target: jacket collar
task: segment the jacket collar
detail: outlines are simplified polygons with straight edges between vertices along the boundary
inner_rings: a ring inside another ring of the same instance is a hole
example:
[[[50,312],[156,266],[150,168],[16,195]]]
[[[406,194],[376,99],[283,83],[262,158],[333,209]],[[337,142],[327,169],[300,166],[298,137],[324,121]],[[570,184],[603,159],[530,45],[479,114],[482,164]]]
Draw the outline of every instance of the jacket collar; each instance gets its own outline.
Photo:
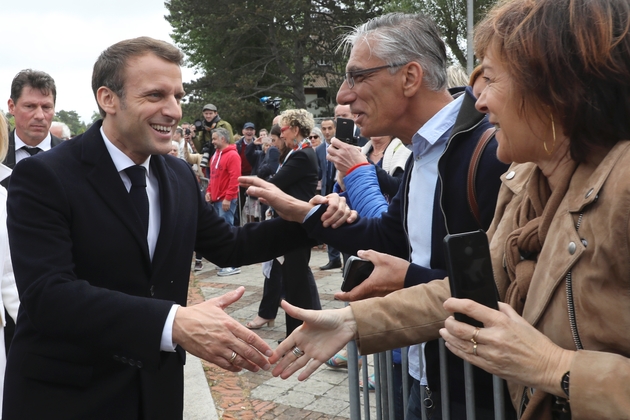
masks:
[[[582,178],[587,179],[578,187],[569,189],[566,199],[568,204],[569,211],[575,213],[581,212],[584,208],[596,200],[597,197],[610,173],[618,162],[626,153],[630,147],[630,141],[621,141],[616,144],[596,168],[589,167],[589,165],[581,164],[576,171],[574,179],[578,179]]]

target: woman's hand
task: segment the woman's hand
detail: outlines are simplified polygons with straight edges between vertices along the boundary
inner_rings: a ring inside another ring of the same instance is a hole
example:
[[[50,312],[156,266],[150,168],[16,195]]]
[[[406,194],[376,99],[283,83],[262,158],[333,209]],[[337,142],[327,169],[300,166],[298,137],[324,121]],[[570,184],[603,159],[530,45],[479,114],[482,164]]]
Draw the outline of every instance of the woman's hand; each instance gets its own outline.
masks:
[[[335,293],[335,298],[342,301],[355,301],[373,297],[380,297],[385,296],[390,293],[403,288],[406,274],[410,264],[408,261],[397,257],[371,250],[364,251],[362,250],[356,254],[361,258],[371,261],[375,267],[370,276],[359,285],[355,287],[349,292],[339,292]]]
[[[350,306],[341,309],[329,310],[306,310],[290,305],[284,300],[281,305],[287,313],[294,318],[304,321],[302,325],[295,330],[278,347],[268,361],[272,364],[277,363],[272,373],[275,377],[279,376],[284,380],[301,368],[306,367],[299,375],[298,380],[302,381],[309,377],[317,368],[340,350],[351,340],[356,336],[356,323]],[[296,353],[300,354],[301,349],[303,356],[297,357]]]
[[[448,349],[461,358],[491,373],[511,381],[559,396],[565,396],[559,384],[564,373],[569,371],[575,352],[559,347],[515,312],[510,306],[504,303],[499,303],[499,312],[468,299],[448,298],[444,304],[444,308],[451,313],[463,313],[483,323],[484,327],[477,332],[475,327],[455,320],[451,315],[445,322],[445,327],[439,331]],[[473,337],[476,344],[476,356],[473,352]]]

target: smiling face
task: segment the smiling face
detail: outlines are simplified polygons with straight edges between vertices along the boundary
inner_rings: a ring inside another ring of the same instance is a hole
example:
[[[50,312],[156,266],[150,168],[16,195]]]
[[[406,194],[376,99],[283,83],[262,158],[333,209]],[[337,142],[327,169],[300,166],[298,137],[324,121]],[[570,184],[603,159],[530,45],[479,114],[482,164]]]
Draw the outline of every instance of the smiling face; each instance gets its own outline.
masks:
[[[281,127],[281,132],[280,137],[288,148],[293,149],[296,144],[297,134],[299,130],[298,127],[286,125]]]
[[[483,78],[486,84],[480,94],[476,104],[478,110],[488,114],[489,121],[498,129],[496,139],[498,143],[497,156],[499,160],[505,163],[518,162],[539,162],[547,158],[542,144],[545,139],[550,146],[553,142],[553,135],[550,121],[544,121],[530,107],[528,112],[521,111],[521,100],[520,95],[516,94],[511,78],[492,50],[488,49],[483,60]]]
[[[102,87],[98,89],[97,96],[100,104],[107,114],[103,123],[105,133],[112,143],[138,164],[143,162],[152,154],[167,154],[171,148],[171,138],[182,115],[180,102],[184,94],[180,67],[176,64],[165,60],[151,53],[129,58],[125,71],[124,92],[123,97],[119,97],[108,88]]]
[[[351,90],[346,80],[342,83],[337,95],[337,103],[344,105],[349,105],[351,113],[355,116],[355,122],[361,129],[361,134],[367,137],[392,134],[392,129],[399,121],[404,108],[402,104],[405,97],[402,84],[403,79],[398,71],[392,74],[385,68],[378,71],[354,77],[354,86]],[[352,49],[349,60],[346,67],[346,71],[355,71],[384,66],[388,64],[383,60],[372,55],[369,43],[365,38],[357,42]],[[377,42],[370,39],[370,43]]]
[[[27,85],[23,89],[21,94],[16,103],[9,99],[8,104],[9,111],[15,118],[15,126],[18,137],[25,143],[30,146],[37,146],[48,134],[55,112],[55,106],[52,92],[48,92],[48,95],[43,94],[40,89],[35,89]]]
[[[217,111],[209,110],[204,110],[203,113],[204,118],[207,122],[211,122],[216,116],[217,115]]]

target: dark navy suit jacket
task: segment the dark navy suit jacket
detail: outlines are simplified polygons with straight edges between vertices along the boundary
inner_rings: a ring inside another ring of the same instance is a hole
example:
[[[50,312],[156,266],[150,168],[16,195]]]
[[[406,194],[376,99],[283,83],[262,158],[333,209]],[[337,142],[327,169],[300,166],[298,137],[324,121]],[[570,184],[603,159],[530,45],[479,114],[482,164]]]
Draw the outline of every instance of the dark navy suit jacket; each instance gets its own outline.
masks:
[[[187,162],[168,155],[153,155],[150,168],[158,177],[161,208],[161,225],[153,260],[149,258],[147,241],[138,216],[101,136],[99,121],[83,135],[65,142],[51,150],[26,159],[16,166],[9,189],[8,225],[15,276],[21,300],[15,336],[9,354],[6,374],[3,419],[181,419],[183,404],[183,352],[160,352],[160,341],[166,317],[173,304],[186,305],[191,259],[194,249],[219,266],[238,266],[271,259],[295,248],[314,244],[305,234],[301,225],[276,219],[239,228],[229,226],[202,197],[194,175]]]

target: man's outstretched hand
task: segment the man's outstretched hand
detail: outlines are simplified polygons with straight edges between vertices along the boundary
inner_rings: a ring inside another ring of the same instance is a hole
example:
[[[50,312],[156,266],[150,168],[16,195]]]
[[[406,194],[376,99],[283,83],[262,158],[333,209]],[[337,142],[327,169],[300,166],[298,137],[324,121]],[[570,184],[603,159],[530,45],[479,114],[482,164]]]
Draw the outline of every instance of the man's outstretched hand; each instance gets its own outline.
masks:
[[[239,180],[240,185],[247,188],[247,194],[251,196],[256,197],[263,203],[273,207],[277,214],[285,220],[302,223],[313,207],[320,204],[326,204],[328,207],[322,217],[322,222],[325,227],[331,226],[335,228],[345,223],[351,223],[357,219],[357,213],[349,208],[346,203],[345,198],[341,197],[336,194],[332,194],[326,197],[318,196],[313,197],[308,203],[295,198],[285,193],[273,184],[256,177],[250,176],[241,176]]]
[[[245,369],[255,372],[259,369],[270,370],[270,365],[267,358],[274,353],[266,342],[256,334],[243,326],[227,314],[224,309],[241,298],[244,292],[244,287],[240,287],[221,296],[193,306],[178,308],[173,325],[173,341],[192,354],[215,364],[229,371],[236,372]],[[237,356],[232,360],[233,351]]]

